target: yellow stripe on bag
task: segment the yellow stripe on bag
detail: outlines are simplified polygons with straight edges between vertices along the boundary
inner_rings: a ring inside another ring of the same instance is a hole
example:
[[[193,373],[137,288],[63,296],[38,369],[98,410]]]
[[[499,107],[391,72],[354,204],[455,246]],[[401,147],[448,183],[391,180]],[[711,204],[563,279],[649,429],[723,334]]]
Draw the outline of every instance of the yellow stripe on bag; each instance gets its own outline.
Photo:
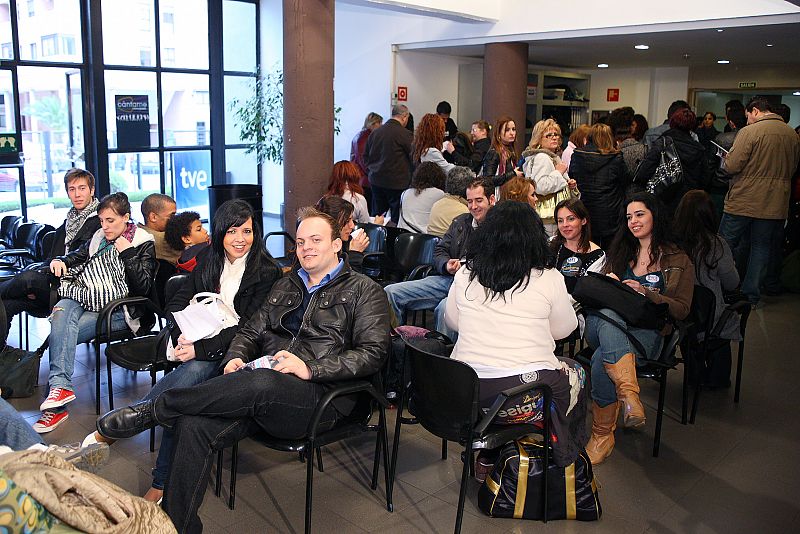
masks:
[[[519,462],[519,468],[517,489],[515,499],[514,518],[522,519],[525,505],[527,489],[527,485],[529,470],[529,457],[523,446],[519,443],[517,443],[520,457]]]
[[[564,474],[565,478],[565,485],[566,519],[576,519],[576,503],[575,480],[575,465],[574,463],[565,468]]]
[[[486,477],[485,482],[487,487],[492,494],[496,496],[498,495],[500,488],[499,484],[492,479],[490,475]]]

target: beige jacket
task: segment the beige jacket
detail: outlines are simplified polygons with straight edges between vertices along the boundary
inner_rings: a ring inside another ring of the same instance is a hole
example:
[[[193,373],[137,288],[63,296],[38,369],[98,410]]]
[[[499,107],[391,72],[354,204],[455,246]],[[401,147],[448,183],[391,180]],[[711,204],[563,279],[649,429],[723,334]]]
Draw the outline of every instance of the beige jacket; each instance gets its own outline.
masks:
[[[448,194],[433,204],[430,212],[430,216],[427,228],[427,233],[441,237],[445,234],[455,218],[464,213],[469,213],[466,199],[456,196]]]
[[[728,174],[733,175],[728,193],[725,199],[724,212],[734,215],[765,219],[786,219],[788,215],[791,179],[798,166],[800,158],[800,138],[777,114],[769,113],[740,130],[728,155],[724,160],[723,167]]]
[[[82,532],[109,534],[174,534],[176,530],[168,517],[156,504],[132,495],[119,487],[95,475],[82,471],[54,455],[40,451],[27,450],[0,455],[0,467],[17,485],[28,493],[51,513],[63,522]]]

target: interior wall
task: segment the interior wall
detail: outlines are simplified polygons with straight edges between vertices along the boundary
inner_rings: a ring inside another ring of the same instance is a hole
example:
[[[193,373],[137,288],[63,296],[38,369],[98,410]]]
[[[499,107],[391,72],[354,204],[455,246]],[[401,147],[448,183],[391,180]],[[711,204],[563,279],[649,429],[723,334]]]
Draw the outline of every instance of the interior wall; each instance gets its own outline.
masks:
[[[590,117],[592,111],[600,110],[609,111],[619,107],[630,106],[638,113],[642,114],[650,121],[648,114],[650,91],[651,68],[606,69],[594,69],[583,71],[591,76],[590,93]],[[609,102],[607,99],[608,89],[619,89],[619,102]]]
[[[649,107],[647,117],[651,127],[662,123],[666,118],[667,111],[671,103],[677,100],[688,100],[688,85],[689,67],[676,67],[674,68],[659,68],[651,70]]]
[[[703,67],[693,67],[689,69],[689,89],[707,89],[730,90],[739,91],[739,82],[757,82],[756,88],[773,89],[785,89],[800,90],[800,70],[783,66],[740,66],[730,65],[715,65]]]

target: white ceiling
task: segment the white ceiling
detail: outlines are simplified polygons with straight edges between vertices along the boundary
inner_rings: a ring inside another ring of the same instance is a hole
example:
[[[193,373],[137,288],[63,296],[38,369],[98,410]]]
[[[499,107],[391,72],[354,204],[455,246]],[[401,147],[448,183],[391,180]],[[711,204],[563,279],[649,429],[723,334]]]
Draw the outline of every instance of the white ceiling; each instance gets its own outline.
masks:
[[[606,63],[612,68],[653,67],[664,67],[716,65],[718,59],[728,59],[732,65],[780,65],[800,70],[800,54],[798,50],[798,38],[800,34],[800,22],[770,25],[727,27],[721,33],[715,28],[642,33],[624,33],[612,35],[529,40],[529,61],[533,64],[574,68],[594,68],[600,63]],[[483,44],[438,47],[432,42],[416,51],[479,58],[483,58]],[[650,50],[642,51],[634,49],[635,44],[648,44]]]

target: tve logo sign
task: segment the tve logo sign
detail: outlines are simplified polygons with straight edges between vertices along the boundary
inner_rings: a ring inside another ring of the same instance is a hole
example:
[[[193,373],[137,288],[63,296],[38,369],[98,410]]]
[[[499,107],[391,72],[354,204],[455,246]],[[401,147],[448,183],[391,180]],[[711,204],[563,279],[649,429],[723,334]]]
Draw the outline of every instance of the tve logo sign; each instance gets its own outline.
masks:
[[[172,154],[172,167],[176,182],[175,186],[177,209],[182,210],[189,209],[207,205],[208,201],[207,189],[211,184],[211,170],[210,153],[206,151],[189,151],[185,152],[176,152]]]

